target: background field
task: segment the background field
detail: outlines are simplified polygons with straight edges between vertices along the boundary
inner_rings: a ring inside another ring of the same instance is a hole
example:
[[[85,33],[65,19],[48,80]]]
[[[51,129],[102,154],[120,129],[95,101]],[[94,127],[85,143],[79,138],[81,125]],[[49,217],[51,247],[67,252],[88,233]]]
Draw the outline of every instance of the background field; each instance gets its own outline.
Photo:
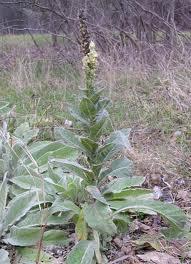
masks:
[[[191,165],[190,155],[191,151],[191,95],[190,91],[191,77],[190,58],[186,56],[173,55],[167,60],[160,55],[160,58],[154,68],[129,54],[124,60],[100,56],[100,65],[98,73],[98,85],[105,88],[105,93],[112,99],[113,105],[111,109],[111,128],[132,127],[132,144],[134,148],[134,158],[137,163],[138,173],[148,174],[152,182],[152,177],[169,177],[175,175],[174,180],[190,175]],[[77,51],[71,57],[61,49],[61,45],[55,49],[51,47],[51,39],[49,35],[33,35],[39,47],[36,47],[30,35],[9,35],[0,37],[1,56],[0,61],[0,99],[8,101],[15,107],[18,117],[29,120],[37,126],[43,128],[42,137],[49,137],[49,129],[56,124],[63,125],[66,119],[70,119],[67,113],[68,103],[75,104],[82,84],[80,55]],[[60,43],[64,40],[60,38]]]

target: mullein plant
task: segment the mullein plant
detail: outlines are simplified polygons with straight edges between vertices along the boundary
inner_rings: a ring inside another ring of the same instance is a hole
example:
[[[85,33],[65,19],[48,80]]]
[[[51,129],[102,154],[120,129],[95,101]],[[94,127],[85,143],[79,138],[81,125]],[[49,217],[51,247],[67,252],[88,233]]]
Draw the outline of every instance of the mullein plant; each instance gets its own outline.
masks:
[[[107,262],[102,252],[104,239],[128,231],[128,227],[136,213],[147,214],[159,214],[168,222],[167,235],[177,237],[185,233],[185,228],[187,221],[185,214],[177,207],[171,204],[167,204],[154,200],[152,191],[142,188],[145,178],[133,176],[133,165],[131,161],[119,153],[124,153],[130,146],[129,137],[130,129],[123,129],[119,131],[115,131],[102,142],[106,132],[109,116],[108,109],[111,103],[103,94],[102,90],[96,88],[96,72],[98,65],[98,56],[94,42],[90,41],[90,36],[87,29],[86,20],[82,12],[80,16],[81,45],[84,56],[82,61],[84,76],[84,88],[77,107],[72,107],[70,112],[77,126],[76,133],[58,126],[54,131],[56,142],[41,141],[33,142],[39,130],[31,129],[26,122],[19,127],[10,135],[11,143],[3,138],[6,133],[0,130],[0,159],[0,236],[4,243],[23,247],[41,244],[55,244],[64,245],[68,243],[67,225],[75,224],[76,244],[67,257],[66,264],[91,264],[95,263],[102,264]],[[6,258],[8,264],[8,253],[4,250],[0,250],[0,258]],[[59,226],[64,225],[64,230],[56,230],[51,226]],[[10,203],[8,197],[12,198]]]
[[[187,220],[183,211],[174,205],[162,203],[153,199],[152,191],[141,187],[145,179],[142,177],[133,176],[133,165],[131,161],[125,157],[121,158],[118,154],[130,146],[129,137],[130,129],[124,129],[114,132],[106,139],[104,143],[101,140],[107,128],[107,122],[109,115],[107,110],[110,105],[110,100],[104,97],[101,89],[96,89],[95,84],[98,61],[98,55],[96,51],[94,42],[90,40],[84,16],[81,13],[80,20],[81,44],[84,55],[82,62],[84,74],[84,88],[78,106],[69,110],[78,128],[76,134],[64,128],[59,127],[55,128],[55,138],[65,144],[79,151],[80,155],[76,162],[64,159],[51,159],[50,164],[51,172],[50,176],[56,187],[62,188],[61,183],[63,181],[54,171],[61,169],[67,176],[64,177],[64,186],[65,190],[58,192],[57,197],[52,206],[54,212],[54,207],[59,208],[63,212],[73,211],[73,215],[72,220],[75,225],[75,230],[77,243],[68,256],[67,260],[67,264],[90,263],[104,263],[105,259],[100,249],[103,237],[109,236],[111,237],[119,233],[128,231],[128,226],[134,215],[138,212],[145,214],[159,214],[169,223],[168,236],[177,236],[183,233]]]

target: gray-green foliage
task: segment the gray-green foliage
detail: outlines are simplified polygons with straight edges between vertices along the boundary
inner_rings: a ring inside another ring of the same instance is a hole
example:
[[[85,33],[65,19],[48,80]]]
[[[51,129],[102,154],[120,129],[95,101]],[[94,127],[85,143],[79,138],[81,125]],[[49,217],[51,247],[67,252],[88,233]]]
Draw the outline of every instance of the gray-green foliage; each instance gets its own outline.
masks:
[[[58,158],[65,158],[76,159],[78,152],[77,150],[62,143],[63,142],[34,141],[38,133],[38,128],[31,129],[28,123],[23,123],[11,134],[8,130],[9,125],[10,109],[4,101],[0,109],[0,115],[2,122],[2,127],[0,131],[0,219],[0,237],[4,243],[11,244],[17,246],[29,246],[36,245],[41,238],[41,231],[42,225],[52,226],[61,224],[68,223],[68,221],[74,214],[71,212],[58,216],[55,209],[54,214],[46,207],[46,203],[53,204],[56,192],[56,188],[46,180],[49,168],[48,161],[49,157]],[[48,245],[53,244],[65,245],[69,242],[64,231],[58,230],[49,230],[44,232],[43,239],[43,243]],[[8,254],[4,249],[0,253],[5,262],[9,263]]]
[[[54,207],[57,207],[57,201],[62,212],[72,211],[75,215],[76,233],[79,242],[70,253],[67,260],[67,264],[78,263],[92,263],[96,257],[98,263],[102,263],[101,255],[98,247],[91,245],[90,239],[94,237],[93,241],[97,239],[91,234],[98,234],[114,235],[121,231],[130,221],[130,213],[142,212],[146,214],[153,214],[157,213],[166,219],[171,227],[169,230],[173,231],[174,236],[183,232],[187,220],[183,211],[174,205],[168,204],[153,200],[153,196],[151,191],[141,187],[144,181],[144,177],[139,177],[133,176],[133,165],[131,161],[125,157],[123,158],[115,158],[119,153],[130,146],[129,137],[130,129],[125,129],[112,133],[107,139],[102,141],[103,132],[107,126],[109,100],[102,96],[102,91],[95,88],[94,81],[96,66],[96,60],[95,51],[93,50],[84,58],[85,84],[86,84],[78,106],[71,110],[71,114],[81,129],[81,133],[76,134],[64,128],[55,128],[55,136],[57,140],[61,140],[65,144],[74,148],[81,152],[81,156],[77,161],[73,162],[67,159],[51,159],[50,164],[52,170],[61,169],[68,172],[68,177],[64,176],[65,190],[62,190],[63,184],[61,179],[59,180],[59,172],[53,181],[53,185],[58,187],[58,191],[63,200],[63,204],[60,200],[55,201]],[[70,199],[71,203],[68,207],[63,205],[65,200],[63,199]],[[74,204],[78,207],[77,211]],[[69,195],[74,193],[77,195]]]
[[[110,104],[109,100],[103,96],[102,90],[96,89],[94,83],[96,68],[96,53],[92,44],[90,52],[84,57],[85,86],[78,107],[71,108],[71,114],[77,123],[79,134],[58,126],[54,131],[56,142],[41,141],[32,142],[38,133],[38,129],[31,129],[27,123],[23,124],[10,136],[6,129],[1,131],[0,173],[3,180],[0,187],[0,220],[1,232],[5,242],[18,246],[28,246],[35,245],[40,239],[40,232],[43,225],[50,227],[63,224],[75,223],[75,230],[78,242],[67,258],[67,264],[80,263],[104,263],[100,250],[101,237],[106,235],[111,236],[126,230],[131,220],[131,213],[141,212],[145,214],[159,214],[169,222],[171,235],[178,235],[183,232],[187,220],[185,214],[176,206],[153,200],[152,191],[142,188],[144,177],[137,177],[133,175],[133,163],[125,157],[115,158],[124,150],[130,146],[129,137],[130,129],[125,129],[113,132],[106,140],[103,134],[107,127],[108,111]],[[67,232],[47,230],[43,236],[45,245],[58,243],[64,245],[68,243]],[[8,190],[12,200],[8,202]]]

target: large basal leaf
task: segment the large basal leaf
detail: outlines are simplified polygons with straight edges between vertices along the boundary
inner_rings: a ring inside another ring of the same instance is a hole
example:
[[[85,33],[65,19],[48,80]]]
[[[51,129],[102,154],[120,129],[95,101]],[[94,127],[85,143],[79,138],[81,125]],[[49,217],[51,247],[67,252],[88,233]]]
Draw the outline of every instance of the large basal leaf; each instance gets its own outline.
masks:
[[[104,204],[100,202],[96,202],[93,204],[85,204],[84,209],[83,207],[84,215],[85,219],[88,225],[92,228],[102,233],[106,233],[110,235],[112,235],[116,233],[116,227],[112,219],[112,212],[109,207],[109,206]]]
[[[63,168],[60,168],[54,169],[51,163],[49,161],[48,166],[48,178],[49,178],[55,183],[59,183],[62,179],[64,173],[62,169]]]
[[[8,243],[15,246],[32,246],[37,244],[40,240],[42,235],[43,235],[43,244],[46,245],[64,245],[68,244],[68,240],[64,231],[60,230],[50,230],[43,233],[42,228],[38,227],[31,227],[33,228],[25,227],[20,227],[13,226],[10,231],[10,233],[6,239],[5,238],[6,243]]]
[[[96,113],[96,109],[94,105],[91,101],[91,100],[87,98],[83,98],[81,101],[79,106],[80,112],[82,115],[83,116],[86,118],[90,119],[91,120],[95,118]]]
[[[4,239],[6,243],[8,243],[15,246],[32,246],[37,244],[41,237],[41,229],[40,227],[32,228],[19,227],[13,226],[10,230],[10,234]]]
[[[130,199],[134,197],[136,199],[141,197],[142,199],[146,199],[153,198],[153,192],[150,190],[142,188],[131,188],[123,190],[121,192],[108,194],[105,196],[107,196],[107,200],[117,200]]]
[[[74,213],[75,214],[79,215],[80,213],[80,208],[73,203],[72,201],[63,199],[64,198],[58,197],[60,198],[57,198],[50,209],[50,210],[52,214],[58,212],[68,212],[70,211]]]
[[[112,171],[107,175],[109,176],[113,176],[113,177],[115,176],[119,178],[124,177],[128,177],[132,176],[133,168],[133,162],[126,158],[125,159],[121,159],[115,160],[113,161],[111,167]]]
[[[60,140],[64,140],[62,141],[64,142],[68,145],[76,148],[77,149],[81,150],[82,148],[79,138],[80,137],[76,135],[70,131],[67,130],[61,127],[56,127],[54,130],[54,134],[56,139]]]
[[[4,216],[6,205],[8,192],[8,188],[7,181],[6,177],[4,177],[3,181],[0,186],[0,224],[4,218]]]
[[[30,175],[25,175],[23,176],[18,176],[11,179],[10,181],[21,188],[26,190],[37,189],[42,189],[42,188],[44,184],[44,179],[42,179],[38,177],[33,177]]]
[[[51,215],[49,210],[47,209],[42,209],[41,211],[37,210],[35,210],[31,212],[29,212],[23,220],[16,225],[19,227],[34,227],[44,225],[46,224],[47,226],[62,225],[68,224],[69,220],[74,216],[74,213],[72,212],[67,212],[63,213],[60,215]]]
[[[58,194],[66,199],[68,199],[74,201],[78,200],[83,194],[81,191],[81,190],[83,187],[83,179],[75,175],[67,173],[65,173],[59,183],[54,183],[51,178],[45,178],[45,180],[51,187],[52,191],[54,191],[53,195]]]
[[[64,147],[64,143],[63,145],[62,143],[57,141],[53,142],[49,141],[39,141],[31,144],[28,149],[34,159],[37,160],[42,156],[48,152],[51,152],[61,148]]]
[[[78,157],[78,152],[75,148],[67,146],[62,147],[54,151],[51,151],[47,152],[37,160],[37,162],[39,166],[43,166],[43,165],[47,164],[48,160],[50,157],[53,158],[67,159],[74,160]]]
[[[91,264],[93,259],[94,255],[95,242],[94,241],[90,241],[84,240],[85,241],[80,241],[72,250],[69,254],[66,261],[66,264]]]
[[[37,193],[34,191],[29,191],[17,196],[8,204],[7,211],[4,217],[4,221],[3,224],[4,230],[7,230],[7,228],[15,223],[23,217],[33,206],[37,204],[38,196],[37,198]]]
[[[39,129],[35,128],[37,129],[31,129],[28,123],[26,122],[22,124],[14,131],[14,136],[15,136],[17,140],[23,142],[25,144],[27,144],[29,142],[38,135]]]
[[[9,191],[10,197],[13,198],[17,196],[22,194],[22,193],[26,192],[26,190],[19,187],[13,184],[13,185],[10,186]]]
[[[105,204],[109,204],[107,202],[99,190],[96,186],[89,186],[85,189],[91,194],[92,198],[93,198]]]
[[[66,235],[66,233],[62,230],[53,230],[55,229],[47,231],[46,231],[43,236],[43,244],[47,246],[49,245],[62,246],[68,245],[69,241],[69,240]]]
[[[75,232],[78,240],[87,240],[88,235],[87,226],[87,225],[84,218],[83,210],[81,210],[81,211],[78,218],[75,229]]]
[[[17,248],[16,264],[36,264],[36,260],[38,255],[38,249],[27,247],[21,247]],[[56,259],[49,254],[44,252],[45,251],[41,250],[40,259],[40,264],[53,264],[55,262],[56,264]]]
[[[18,176],[11,179],[12,184],[13,183],[22,189],[27,190],[40,190],[44,191],[48,194],[53,194],[53,195],[58,191],[59,187],[59,185],[57,189],[57,184],[52,183],[52,180],[49,178],[44,178],[43,179],[44,175],[40,175],[40,177],[34,177],[30,175],[26,175],[22,176]],[[62,186],[60,186],[60,192],[64,190]]]
[[[90,181],[94,178],[94,175],[92,171],[80,165],[79,163],[70,161],[68,160],[56,159],[52,159],[51,162],[54,166],[61,167],[75,174],[85,180]]]
[[[118,193],[125,189],[126,188],[134,187],[138,187],[142,185],[146,178],[138,176],[133,176],[135,177],[121,178],[117,178],[113,180],[108,184],[106,185],[104,189],[103,194],[112,193]]]
[[[9,258],[9,254],[6,250],[2,249],[0,249],[0,262],[3,264],[10,264],[11,263]]]
[[[45,141],[47,142],[39,142],[34,143],[26,150],[25,151],[24,155],[21,157],[22,161],[25,165],[29,165],[35,162],[38,166],[46,166],[47,169],[47,165],[49,157],[56,158],[61,158],[76,159],[78,155],[78,151],[73,147],[67,146],[63,143],[58,141],[53,142],[49,142]]]
[[[131,210],[139,211],[146,210],[155,212],[159,214],[166,219],[167,219],[172,226],[177,229],[180,230],[184,229],[185,226],[187,221],[186,215],[184,213],[181,209],[174,205],[158,201],[148,200],[146,200],[137,198],[135,199],[131,199],[124,201],[113,201],[109,202],[109,203],[111,207],[112,208],[116,210],[115,214],[126,211]]]

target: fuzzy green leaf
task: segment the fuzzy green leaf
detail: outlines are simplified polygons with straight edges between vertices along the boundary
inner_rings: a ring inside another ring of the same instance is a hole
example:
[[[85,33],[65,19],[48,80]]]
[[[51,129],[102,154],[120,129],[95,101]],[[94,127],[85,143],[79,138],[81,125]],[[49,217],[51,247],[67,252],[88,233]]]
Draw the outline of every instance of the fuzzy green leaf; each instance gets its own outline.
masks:
[[[56,139],[61,140],[63,140],[63,142],[72,147],[76,147],[74,148],[79,149],[81,150],[82,148],[79,138],[79,137],[70,131],[67,130],[61,127],[56,127],[54,130],[54,134]]]
[[[68,160],[56,159],[52,159],[51,162],[54,166],[61,167],[68,170],[70,172],[71,172],[85,180],[91,181],[94,177],[94,175],[92,171],[80,165],[79,163],[70,161]]]
[[[79,110],[73,107],[70,107],[69,111],[71,116],[76,120],[80,122],[84,125],[88,126],[89,125],[89,121],[84,118],[80,113]]]
[[[87,155],[90,155],[90,157],[95,153],[99,145],[97,143],[90,139],[89,138],[81,137],[80,140],[83,147],[87,152]]]
[[[28,123],[26,122],[22,124],[15,130],[14,135],[14,136],[20,140],[25,144],[26,144],[32,140],[32,139],[38,135],[39,129],[31,129]]]
[[[122,190],[122,191],[117,193],[113,193],[109,195],[106,195],[109,197],[106,199],[111,200],[126,199],[133,198],[133,197],[137,199],[138,198],[142,197],[142,199],[154,198],[153,197],[153,192],[150,190],[149,190],[142,188],[132,188],[134,189],[129,188],[129,189]]]
[[[142,185],[146,178],[137,176],[133,177],[125,178],[117,178],[113,180],[108,184],[106,185],[104,189],[103,194],[112,193],[118,193],[125,189],[126,188],[133,187],[137,187]]]
[[[51,151],[47,152],[37,160],[38,165],[41,166],[46,165],[50,157],[52,158],[56,158],[67,159],[65,158],[72,160],[76,159],[78,156],[78,152],[75,148],[67,146],[64,146],[64,148],[61,144],[62,147],[54,151]]]
[[[41,234],[41,228],[27,228],[23,227],[19,228],[19,227],[14,226],[10,229],[10,233],[9,235],[5,240],[5,242],[15,246],[31,246],[36,245],[36,243],[40,240]]]
[[[90,138],[94,140],[97,140],[101,135],[106,122],[108,113],[106,112],[102,112],[104,113],[101,113],[99,117],[97,119],[95,124],[89,128],[89,130]]]
[[[53,230],[55,229],[47,231],[46,231],[43,236],[43,244],[46,245],[54,245],[61,246],[68,245],[69,241],[66,237],[66,233],[64,231],[60,230]]]
[[[5,171],[4,164],[4,160],[2,159],[0,159],[0,180],[3,176]],[[0,149],[1,151],[1,147],[0,145]],[[1,154],[1,153],[0,152],[0,154]]]
[[[0,221],[1,223],[4,218],[4,215],[6,206],[8,191],[8,189],[7,180],[5,176],[3,180],[3,181],[0,186]]]
[[[12,178],[10,181],[21,188],[26,190],[37,189],[42,189],[42,187],[44,183],[44,179],[42,179],[38,177],[33,177],[30,175],[23,175],[25,176],[20,176]]]
[[[64,200],[64,199],[60,197],[56,199],[52,206],[50,210],[52,212],[50,213],[63,212],[67,212],[71,211],[78,215],[80,214],[80,208],[73,203],[72,201],[68,200]]]
[[[7,228],[15,223],[23,217],[37,202],[37,193],[34,191],[29,191],[15,197],[9,204],[7,208],[7,211],[4,217],[4,223],[3,221],[4,230],[7,230]]]
[[[94,241],[90,241],[84,240],[85,241],[80,241],[72,250],[69,254],[66,261],[66,264],[91,264],[93,259],[94,255],[95,242]]]
[[[80,103],[79,108],[82,115],[83,116],[86,118],[91,119],[89,120],[93,120],[95,117],[96,113],[96,109],[94,105],[91,101],[91,100],[87,98],[83,98]]]
[[[102,195],[98,188],[95,186],[90,186],[86,187],[86,190],[90,193],[93,198],[101,202],[101,203],[108,204],[104,197]]]
[[[130,210],[141,211],[146,209],[147,210],[155,212],[159,214],[166,219],[167,219],[170,224],[171,225],[177,230],[183,230],[186,224],[187,220],[186,216],[182,210],[176,206],[171,204],[165,203],[158,201],[150,200],[146,200],[137,198],[135,199],[131,199],[124,201],[115,201],[109,202],[109,203],[111,207],[112,208],[116,210],[116,214],[122,212],[124,212]]]
[[[127,148],[127,149],[131,147],[129,140],[129,136],[131,131],[131,129],[123,129],[121,130],[120,130],[113,132],[107,142],[108,143],[112,143],[121,148],[122,149]]]
[[[130,159],[124,158],[126,159],[121,159],[115,160],[113,161],[111,167],[112,171],[107,175],[110,176],[115,176],[119,178],[123,177],[127,177],[132,176],[133,169],[133,165],[132,161],[128,160]]]
[[[81,211],[78,218],[75,229],[75,232],[78,240],[87,240],[88,235],[87,226],[86,221],[85,223],[83,211],[82,209]]]
[[[101,163],[110,159],[119,151],[119,149],[115,147],[113,143],[111,143],[100,147],[97,151],[96,159],[98,163]]]
[[[59,225],[63,225],[68,224],[69,220],[74,216],[74,213],[70,212],[62,213],[62,215],[51,215],[49,211],[50,210],[45,209],[40,211],[38,210],[36,210],[28,213],[24,219],[16,225],[19,227],[34,227],[44,225],[46,224],[48,226]]]
[[[13,226],[10,231],[10,232],[9,236],[5,239],[6,243],[8,243],[15,246],[32,246],[37,244],[41,238],[42,235],[41,228],[35,227],[31,228],[27,227],[20,227]],[[43,233],[43,244],[48,245],[64,245],[68,244],[68,239],[66,239],[66,237],[65,232],[64,232],[60,230],[50,230]]]
[[[108,206],[100,202],[96,202],[93,204],[85,204],[84,208],[83,208],[85,219],[88,225],[92,228],[102,233],[106,233],[110,235],[112,235],[116,233],[116,227],[112,219],[112,212]]]
[[[36,260],[38,253],[38,249],[26,247],[21,247],[17,248],[17,254],[18,252],[16,259],[16,263],[19,264],[36,264]],[[40,263],[47,264],[51,264],[55,262],[53,261],[56,261],[52,256],[46,253],[42,250],[41,249],[40,259]]]
[[[101,94],[102,96],[103,89],[101,89],[96,91],[91,95],[90,100],[95,104],[97,104],[100,99],[101,99]]]

